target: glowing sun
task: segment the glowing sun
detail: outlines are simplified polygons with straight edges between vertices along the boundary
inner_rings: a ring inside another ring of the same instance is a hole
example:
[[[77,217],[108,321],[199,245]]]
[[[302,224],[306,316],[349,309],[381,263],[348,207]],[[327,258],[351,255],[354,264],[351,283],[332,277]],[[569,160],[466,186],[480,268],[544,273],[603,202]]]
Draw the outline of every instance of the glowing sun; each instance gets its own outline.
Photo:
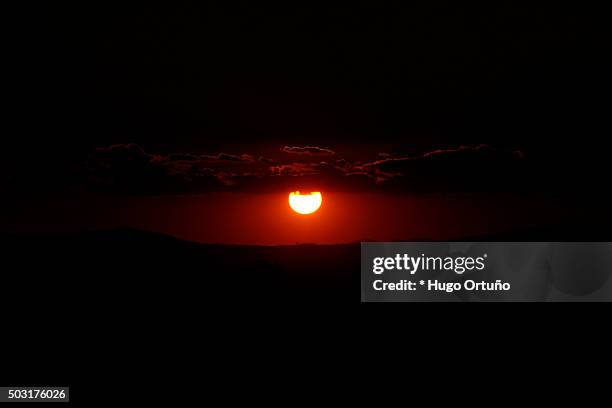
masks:
[[[289,204],[292,209],[296,212],[300,214],[310,214],[316,211],[320,208],[322,201],[322,196],[320,192],[312,192],[308,194],[303,194],[298,191],[289,193]]]

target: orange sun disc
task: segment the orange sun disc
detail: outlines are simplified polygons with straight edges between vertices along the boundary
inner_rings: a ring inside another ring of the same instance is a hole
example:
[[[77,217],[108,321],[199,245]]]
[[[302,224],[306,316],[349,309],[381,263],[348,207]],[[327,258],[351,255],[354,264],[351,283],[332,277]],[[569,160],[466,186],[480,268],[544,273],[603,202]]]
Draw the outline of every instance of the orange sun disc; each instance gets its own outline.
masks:
[[[322,201],[322,196],[320,192],[312,192],[308,194],[303,194],[298,191],[289,193],[289,204],[292,209],[296,212],[300,214],[310,214],[316,211],[320,208]]]

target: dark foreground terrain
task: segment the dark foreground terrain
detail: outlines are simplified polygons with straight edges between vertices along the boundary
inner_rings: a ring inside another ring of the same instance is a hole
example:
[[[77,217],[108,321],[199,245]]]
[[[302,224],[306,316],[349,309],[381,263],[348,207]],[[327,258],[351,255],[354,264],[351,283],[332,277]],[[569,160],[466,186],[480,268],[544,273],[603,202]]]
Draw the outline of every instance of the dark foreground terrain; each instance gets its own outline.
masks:
[[[273,246],[240,246],[201,244],[179,240],[169,236],[129,229],[117,229],[58,235],[7,235],[1,238],[3,253],[3,283],[4,301],[11,301],[6,307],[47,311],[56,310],[68,315],[81,311],[108,316],[124,316],[128,313],[182,310],[196,311],[208,305],[224,305],[228,308],[239,304],[256,303],[298,302],[302,304],[337,303],[341,304],[360,303],[360,244]],[[482,237],[471,237],[465,241],[609,241],[603,234],[571,228],[526,231]]]
[[[99,384],[113,384],[120,382],[126,386],[114,390],[124,398],[141,399],[126,385],[154,381],[158,378],[174,378],[173,367],[181,365],[182,379],[189,380],[182,365],[197,361],[201,369],[207,367],[202,355],[216,355],[216,347],[209,344],[225,336],[225,330],[236,329],[247,330],[236,341],[252,344],[253,338],[268,330],[259,320],[272,316],[281,317],[275,329],[284,330],[284,325],[299,322],[301,312],[294,308],[292,313],[288,304],[299,305],[303,315],[326,309],[317,305],[334,303],[352,308],[360,304],[359,244],[324,246],[312,245],[277,247],[206,245],[182,241],[168,236],[126,229],[59,235],[4,236],[1,240],[3,260],[0,305],[5,323],[12,326],[1,335],[12,351],[3,364],[9,384],[71,384],[73,401],[116,401],[114,395],[98,388]]]
[[[433,311],[399,308],[392,314],[392,308],[360,307],[360,245],[306,245],[273,247],[206,245],[183,241],[163,235],[126,229],[59,235],[7,235],[0,239],[3,248],[2,259],[1,304],[4,320],[3,339],[8,341],[4,370],[10,377],[9,383],[71,385],[73,401],[117,401],[116,393],[101,394],[100,384],[124,384],[114,390],[123,399],[139,400],[141,396],[133,393],[130,384],[140,384],[142,389],[150,389],[150,382],[197,381],[183,368],[193,364],[201,372],[217,353],[217,347],[230,341],[233,353],[246,352],[262,333],[282,333],[299,326],[300,337],[323,333],[326,342],[341,332],[350,343],[367,332],[373,334],[385,325],[412,327],[419,322],[430,325]],[[466,240],[533,241],[610,240],[605,235],[565,228],[561,230],[532,231]],[[441,315],[463,322],[465,309],[446,309]],[[249,355],[265,358],[259,351],[250,349]],[[276,317],[271,327],[264,322],[270,316]],[[336,349],[329,345],[326,350],[335,355]],[[285,346],[295,347],[291,340]],[[534,320],[544,319],[541,313]],[[183,377],[174,378],[178,371]],[[307,340],[308,348],[314,340]]]
[[[20,293],[19,302],[40,304],[48,301],[48,307],[56,307],[67,302],[96,311],[130,310],[163,308],[196,307],[210,302],[232,304],[246,302],[269,302],[298,300],[302,302],[336,301],[343,302],[358,302],[360,294],[359,285],[359,244],[322,246],[310,245],[268,247],[208,245],[183,241],[167,236],[127,229],[64,235],[16,236],[4,238],[6,275],[5,288],[14,296]]]

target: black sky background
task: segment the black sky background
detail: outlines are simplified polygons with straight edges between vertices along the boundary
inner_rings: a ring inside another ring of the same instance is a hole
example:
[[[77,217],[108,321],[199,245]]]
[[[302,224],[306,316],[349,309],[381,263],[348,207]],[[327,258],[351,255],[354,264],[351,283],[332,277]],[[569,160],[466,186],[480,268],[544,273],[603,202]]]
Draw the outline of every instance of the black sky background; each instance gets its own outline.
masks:
[[[98,376],[105,380],[129,377],[129,387],[114,387],[132,391],[135,370],[124,369],[126,362],[148,362],[165,347],[147,350],[167,320],[172,339],[181,334],[179,329],[202,320],[203,295],[224,306],[207,307],[217,320],[227,320],[223,312],[242,299],[254,299],[239,315],[263,300],[305,300],[311,315],[313,299],[358,302],[359,282],[355,275],[358,245],[333,247],[326,257],[299,246],[285,248],[291,257],[275,251],[266,263],[233,246],[198,248],[165,238],[124,231],[38,240],[36,233],[46,228],[56,233],[66,226],[89,227],[101,221],[106,227],[132,220],[134,213],[145,220],[138,228],[174,234],[177,226],[231,234],[222,215],[231,221],[238,237],[245,224],[232,215],[243,214],[251,221],[266,223],[264,212],[252,217],[231,199],[220,205],[229,207],[220,217],[205,196],[187,212],[188,199],[174,204],[171,194],[160,198],[171,203],[157,208],[148,196],[117,200],[113,205],[66,186],[85,183],[89,156],[98,149],[121,143],[139,160],[159,153],[230,154],[279,152],[284,146],[321,146],[345,154],[352,149],[369,161],[382,151],[401,157],[420,157],[425,152],[484,144],[504,158],[519,150],[529,164],[515,181],[512,160],[497,162],[497,155],[475,158],[471,174],[493,183],[492,166],[507,175],[496,187],[517,199],[471,202],[469,196],[460,202],[438,196],[412,211],[408,205],[386,205],[361,213],[351,197],[344,206],[322,208],[323,221],[327,210],[340,213],[326,228],[366,224],[350,242],[368,239],[369,222],[384,230],[380,217],[411,234],[413,219],[439,239],[482,237],[500,223],[509,230],[524,228],[523,213],[536,220],[549,213],[557,227],[547,234],[502,235],[500,240],[610,240],[609,161],[609,13],[582,2],[520,5],[505,0],[472,7],[456,2],[353,2],[345,6],[307,2],[168,2],[164,4],[103,1],[55,2],[4,2],[2,9],[3,125],[0,167],[0,231],[31,233],[25,240],[3,239],[5,265],[16,265],[5,274],[4,310],[22,316],[61,316],[31,324],[14,339],[29,352],[13,352],[20,364],[7,364],[5,372],[52,373],[54,378],[28,383],[72,385],[74,400],[101,397],[99,385],[74,384]],[[269,227],[295,228],[299,220],[281,218],[290,216],[283,197],[268,204],[273,222],[261,228],[260,235],[269,239]],[[542,201],[520,197],[515,186],[534,179],[536,191],[565,193]],[[33,364],[24,364],[32,348],[40,349],[48,341],[61,364],[37,357]],[[587,232],[574,235],[562,205],[574,206],[588,216],[572,220]],[[449,173],[426,161],[416,176],[426,185],[429,170],[443,176]],[[380,235],[383,240],[428,239],[431,235]],[[295,278],[295,269],[309,272],[318,271],[316,280]],[[70,193],[67,206],[53,204],[49,197]],[[274,314],[287,312],[282,328],[297,317],[274,304]],[[149,376],[159,377],[164,358],[155,360]],[[552,328],[548,311],[536,327]],[[333,312],[334,326],[348,319],[344,309],[341,320]],[[567,336],[568,314],[559,325]],[[76,344],[85,345],[84,352],[67,349]],[[290,265],[283,276],[278,259]],[[295,233],[287,244],[305,238]],[[72,373],[58,380],[61,370]],[[173,377],[182,370],[169,367]],[[47,321],[50,330],[40,330]]]
[[[7,42],[8,134],[4,164],[6,177],[41,189],[79,176],[80,167],[93,148],[119,143],[137,143],[148,151],[206,153],[232,150],[232,146],[280,147],[285,145],[364,146],[401,155],[413,155],[441,148],[485,144],[502,149],[518,149],[526,154],[539,176],[549,179],[551,188],[593,190],[605,173],[607,157],[605,98],[608,89],[603,34],[595,22],[573,6],[549,5],[522,7],[505,2],[474,8],[442,2],[408,6],[363,2],[345,6],[237,4],[188,2],[162,6],[148,4],[134,5],[89,2],[85,4],[32,4],[16,6],[8,13]]]

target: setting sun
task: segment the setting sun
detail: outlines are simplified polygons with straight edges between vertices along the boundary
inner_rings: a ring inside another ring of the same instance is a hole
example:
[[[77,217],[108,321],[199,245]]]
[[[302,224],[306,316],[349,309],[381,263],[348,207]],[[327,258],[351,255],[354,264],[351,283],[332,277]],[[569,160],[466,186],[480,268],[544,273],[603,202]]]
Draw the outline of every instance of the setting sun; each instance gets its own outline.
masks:
[[[298,191],[289,193],[289,204],[292,209],[296,212],[300,214],[310,214],[316,211],[320,208],[322,201],[322,196],[320,192],[312,192],[308,194],[303,194]]]

